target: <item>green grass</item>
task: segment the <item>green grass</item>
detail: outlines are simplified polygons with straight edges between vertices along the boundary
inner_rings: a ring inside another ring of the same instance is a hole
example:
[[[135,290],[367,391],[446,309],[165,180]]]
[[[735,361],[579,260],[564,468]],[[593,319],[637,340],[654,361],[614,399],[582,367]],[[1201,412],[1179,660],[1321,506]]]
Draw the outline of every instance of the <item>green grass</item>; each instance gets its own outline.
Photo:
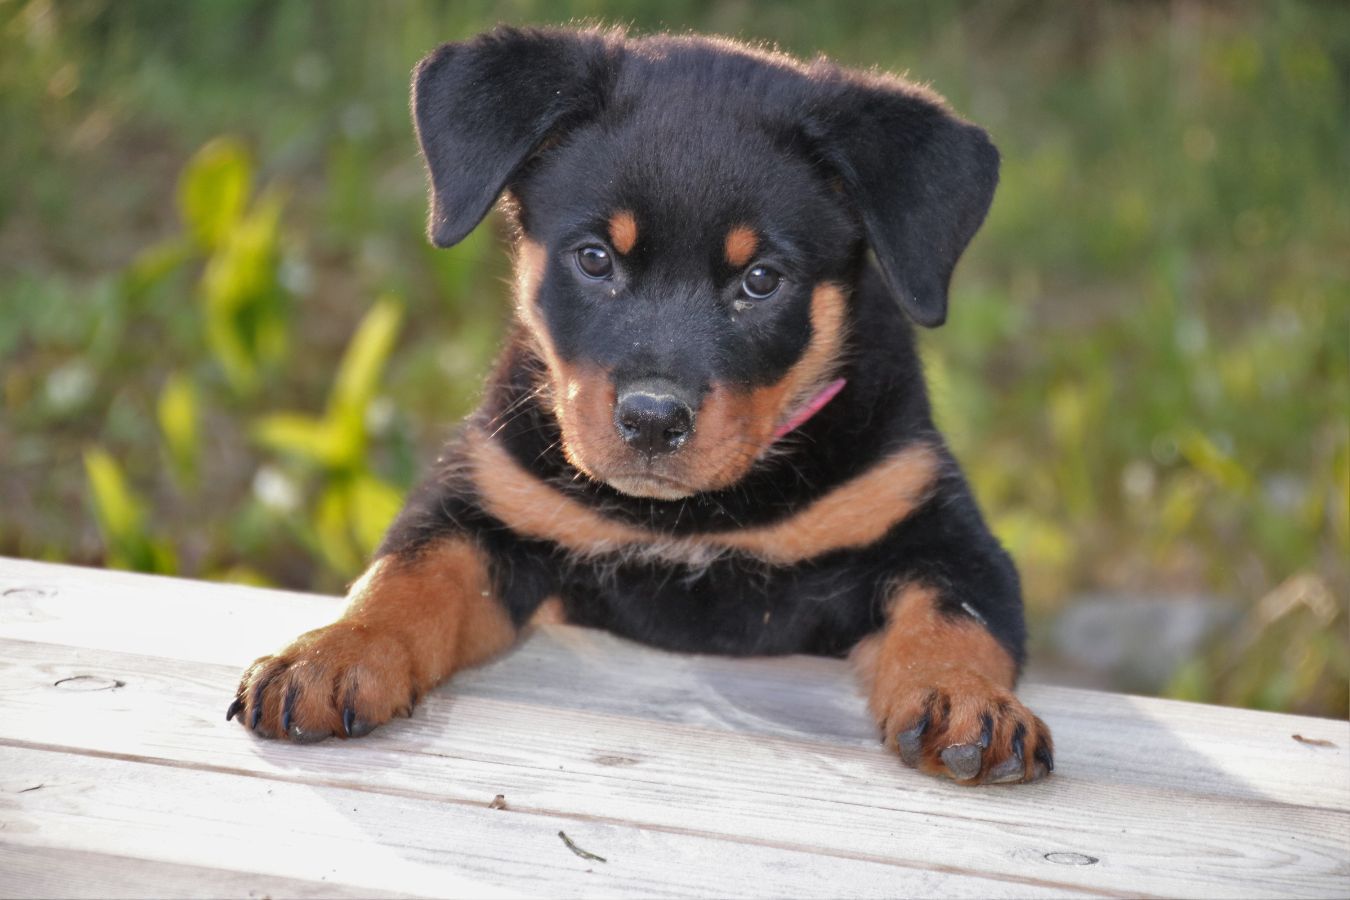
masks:
[[[927,80],[992,133],[1004,156],[1003,179],[989,220],[956,274],[950,323],[922,341],[941,419],[999,533],[1020,561],[1038,634],[1086,589],[1205,593],[1232,598],[1244,619],[1176,673],[1168,692],[1181,697],[1345,715],[1350,668],[1346,605],[1350,590],[1350,221],[1350,9],[1337,4],[745,3],[436,3],[32,2],[0,6],[0,553],[333,591],[351,577],[451,421],[471,408],[507,317],[507,257],[495,219],[453,251],[433,251],[424,241],[425,185],[407,117],[407,72],[425,50],[501,21],[559,22],[596,17],[636,27],[718,31]]]

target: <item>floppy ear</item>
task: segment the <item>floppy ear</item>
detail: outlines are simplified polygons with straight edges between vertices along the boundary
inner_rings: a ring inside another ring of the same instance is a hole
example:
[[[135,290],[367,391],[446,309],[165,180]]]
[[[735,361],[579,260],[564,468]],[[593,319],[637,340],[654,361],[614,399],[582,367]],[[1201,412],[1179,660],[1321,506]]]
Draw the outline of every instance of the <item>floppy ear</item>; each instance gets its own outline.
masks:
[[[413,74],[412,107],[416,131],[430,175],[432,197],[428,231],[432,244],[448,248],[463,239],[481,220],[532,152],[550,135],[594,114],[601,106],[617,65],[618,39],[593,31],[588,32],[500,27],[467,42],[444,44],[417,64]]]
[[[987,214],[998,179],[999,154],[983,130],[954,116],[936,94],[896,78],[855,74],[818,62],[811,76],[823,93],[817,96],[807,124],[808,136],[843,178],[847,193],[861,211],[865,232],[891,293],[916,322],[934,328],[946,320],[948,286],[954,266]]]

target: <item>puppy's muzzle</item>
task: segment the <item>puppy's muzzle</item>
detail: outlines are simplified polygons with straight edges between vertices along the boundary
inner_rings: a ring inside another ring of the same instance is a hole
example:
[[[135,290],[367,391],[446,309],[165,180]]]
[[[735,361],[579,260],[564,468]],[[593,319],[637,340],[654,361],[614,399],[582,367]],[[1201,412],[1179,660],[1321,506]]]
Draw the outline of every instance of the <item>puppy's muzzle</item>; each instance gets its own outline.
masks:
[[[651,380],[634,385],[619,396],[615,406],[614,421],[618,433],[629,447],[650,457],[675,451],[685,444],[694,428],[694,413],[690,406],[679,397],[672,384],[659,380]]]

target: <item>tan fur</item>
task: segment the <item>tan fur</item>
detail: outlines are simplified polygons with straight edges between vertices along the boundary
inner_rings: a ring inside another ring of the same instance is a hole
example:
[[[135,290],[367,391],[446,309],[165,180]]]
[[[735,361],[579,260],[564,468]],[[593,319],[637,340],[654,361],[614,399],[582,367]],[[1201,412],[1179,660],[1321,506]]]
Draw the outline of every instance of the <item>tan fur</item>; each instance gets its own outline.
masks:
[[[838,365],[845,338],[846,298],[840,286],[824,282],[813,291],[811,309],[812,337],[803,355],[778,383],[750,391],[737,391],[721,384],[714,385],[697,418],[693,435],[680,452],[649,462],[626,446],[613,425],[614,387],[606,372],[598,367],[565,361],[559,356],[535,300],[547,262],[546,250],[536,242],[521,240],[516,261],[517,314],[530,333],[548,370],[553,408],[562,430],[562,449],[569,462],[586,475],[634,495],[673,499],[729,486],[739,480],[772,444],[775,429],[827,382]]]
[[[813,558],[838,549],[866,546],[878,540],[899,522],[908,517],[927,496],[934,483],[940,467],[939,458],[929,445],[919,444],[904,449],[815,501],[803,511],[776,525],[729,532],[718,537],[719,542],[773,562],[790,563]]]
[[[1048,728],[1011,693],[1017,675],[1015,661],[982,625],[971,618],[954,619],[938,610],[934,589],[909,584],[896,591],[884,631],[861,641],[852,652],[852,660],[886,744],[896,751],[898,733],[915,725],[926,712],[930,718],[917,767],[931,774],[948,774],[940,753],[949,746],[979,742],[986,717],[992,724],[990,746],[983,751],[981,774],[969,780],[975,783],[1012,754],[1013,736],[1020,724],[1025,731],[1023,778],[1030,779],[1035,773],[1037,748],[1053,749]]]
[[[418,680],[426,687],[433,686],[455,671],[481,662],[509,644],[515,632],[503,607],[492,596],[486,558],[478,548],[460,539],[444,539],[418,552],[414,557],[381,557],[354,587],[342,621],[396,632],[407,641]]]
[[[739,550],[773,563],[792,564],[837,550],[870,544],[914,511],[927,495],[939,468],[938,456],[927,444],[908,447],[811,504],[793,516],[773,525],[679,538],[668,537],[609,518],[538,480],[514,461],[504,449],[480,432],[469,432],[466,447],[471,477],[487,510],[518,533],[553,542],[581,556],[630,553],[701,564],[729,550]]]
[[[626,209],[614,213],[609,219],[608,228],[610,240],[612,245],[618,253],[626,255],[634,249],[638,239],[638,229],[634,214]]]
[[[518,534],[552,541],[563,547],[589,555],[615,550],[625,544],[646,541],[654,536],[646,531],[611,520],[540,481],[522,467],[497,443],[478,431],[472,430],[466,433],[466,452],[470,465],[470,475],[485,509]]]
[[[779,382],[749,391],[735,391],[723,385],[714,385],[699,414],[694,442],[686,446],[684,454],[691,457],[692,480],[706,490],[725,487],[737,482],[773,443],[775,430],[830,380],[839,362],[845,340],[846,300],[843,290],[837,284],[823,283],[813,290],[811,306],[812,336],[804,353]]]
[[[445,539],[409,557],[382,557],[352,586],[349,605],[339,621],[301,636],[278,654],[258,660],[245,676],[240,695],[246,702],[242,721],[251,722],[255,694],[261,694],[262,710],[258,728],[265,733],[304,740],[310,737],[344,733],[343,709],[350,705],[361,722],[373,726],[400,714],[410,714],[415,699],[457,670],[480,663],[510,645],[517,633],[503,608],[491,594],[486,561],[476,546],[459,539]],[[289,735],[282,727],[286,696],[292,697],[291,720],[295,732]]]
[[[529,625],[533,626],[566,624],[568,620],[562,600],[556,596],[549,596],[536,609],[529,620]]]
[[[811,341],[801,358],[790,370],[780,384],[780,390],[766,389],[772,395],[781,395],[776,412],[776,425],[786,420],[796,408],[811,397],[832,378],[840,360],[846,338],[845,329],[847,314],[846,296],[844,290],[836,284],[824,283],[815,288],[812,295],[811,316],[813,333]]]
[[[737,225],[729,230],[724,243],[724,253],[727,263],[734,268],[742,268],[750,262],[758,248],[759,240],[757,233],[749,227],[744,225]]]
[[[777,384],[742,393],[715,384],[700,412],[693,439],[658,470],[640,469],[612,425],[614,388],[599,368],[569,364],[558,357],[534,300],[546,260],[542,246],[522,240],[517,265],[519,315],[535,339],[550,374],[553,407],[563,433],[563,450],[569,461],[588,476],[627,488],[623,479],[650,479],[642,493],[661,497],[663,488],[678,496],[725,487],[738,481],[771,445],[775,429],[834,375],[845,339],[846,299],[841,287],[826,282],[814,289],[811,308],[812,338],[801,358]],[[774,525],[682,539],[669,538],[611,520],[533,478],[484,435],[471,433],[469,455],[480,494],[491,512],[518,532],[553,541],[583,556],[627,552],[689,562],[706,561],[733,548],[769,561],[787,564],[875,541],[924,501],[939,472],[939,457],[929,445],[912,445],[825,496],[788,520]]]
[[[553,411],[559,422],[563,436],[562,451],[572,464],[591,477],[598,477],[591,467],[590,460],[611,458],[621,452],[619,439],[612,424],[614,389],[604,372],[596,367],[570,364],[558,355],[549,332],[540,315],[535,298],[546,263],[546,252],[540,244],[526,240],[521,240],[517,260],[517,313],[532,336],[548,370]]]
[[[541,318],[535,299],[547,262],[546,248],[536,242],[523,239],[518,244],[515,266],[516,282],[516,314],[530,332],[552,376],[556,380],[559,367],[559,361],[549,332]]]
[[[748,391],[737,391],[724,384],[714,384],[697,416],[694,433],[681,451],[657,462],[651,470],[640,473],[663,481],[644,494],[672,499],[727,487],[739,481],[773,444],[775,430],[832,377],[843,349],[846,300],[841,287],[826,283],[818,286],[811,297],[812,338],[799,361],[775,384]],[[585,438],[594,455],[583,453],[581,468],[593,477],[624,489],[617,476],[630,476],[637,467],[613,428],[602,421],[598,438]],[[576,444],[575,437],[564,442]],[[669,494],[660,490],[668,485]]]

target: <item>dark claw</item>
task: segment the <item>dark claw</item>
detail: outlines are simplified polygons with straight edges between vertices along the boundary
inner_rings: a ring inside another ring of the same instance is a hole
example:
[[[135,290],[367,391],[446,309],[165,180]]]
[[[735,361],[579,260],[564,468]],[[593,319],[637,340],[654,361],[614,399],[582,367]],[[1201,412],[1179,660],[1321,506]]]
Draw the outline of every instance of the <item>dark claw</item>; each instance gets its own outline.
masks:
[[[982,717],[982,727],[981,736],[978,745],[982,751],[987,750],[991,743],[992,739],[993,720],[991,715],[987,713]]]
[[[942,761],[953,775],[960,780],[967,780],[978,776],[981,766],[982,751],[978,744],[956,744],[945,748],[940,755]]]
[[[1015,730],[1011,741],[1012,755],[996,766],[988,774],[987,779],[988,783],[1007,783],[1023,781],[1025,774],[1025,753],[1024,749],[1025,727],[1019,724]]]
[[[226,722],[233,720],[234,717],[243,710],[245,704],[242,697],[236,697],[232,702],[227,710],[226,717]]]
[[[291,730],[292,716],[292,707],[298,690],[296,685],[293,683],[284,695],[283,704],[281,726],[282,732],[290,734]]]
[[[279,673],[279,670],[259,679],[254,689],[252,701],[253,710],[251,718],[250,728],[256,731],[262,716],[263,708],[263,694],[266,689]]]
[[[915,725],[897,735],[897,743],[902,761],[906,765],[910,767],[917,767],[921,759],[922,753],[922,737],[930,723],[930,717],[926,712]]]
[[[1021,767],[1025,776],[1025,753],[1024,744],[1026,732],[1026,728],[1023,724],[1019,723],[1014,731],[1013,737],[1011,742],[1015,758]]]
[[[1047,773],[1054,771],[1054,764],[1053,755],[1050,750],[1043,746],[1039,746],[1034,755],[1034,757],[1039,763],[1045,767]]]
[[[351,706],[346,706],[343,711],[342,718],[344,733],[346,737],[353,737],[353,727],[355,716],[354,711]]]

